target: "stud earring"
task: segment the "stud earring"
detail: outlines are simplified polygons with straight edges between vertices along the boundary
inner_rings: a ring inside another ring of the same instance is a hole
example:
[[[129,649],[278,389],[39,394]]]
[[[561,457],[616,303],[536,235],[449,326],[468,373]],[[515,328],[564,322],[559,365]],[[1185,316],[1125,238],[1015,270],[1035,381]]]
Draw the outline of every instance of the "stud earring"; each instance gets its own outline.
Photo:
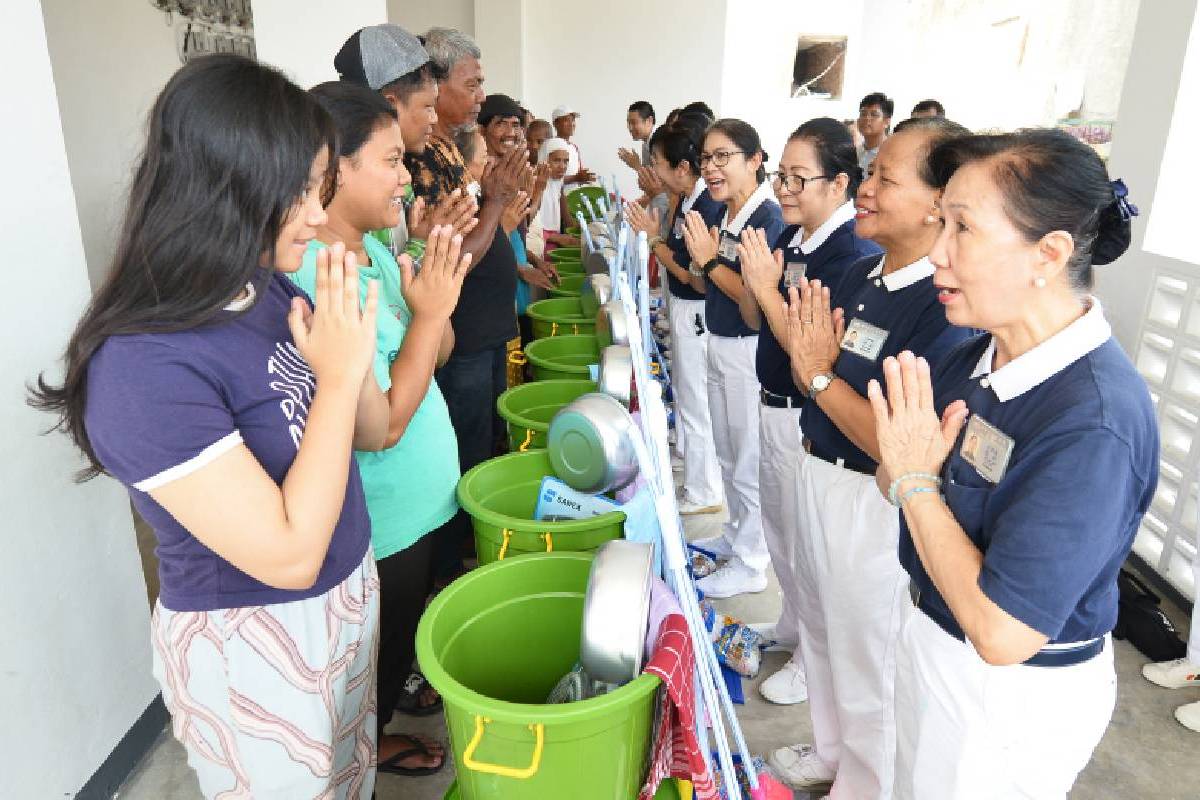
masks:
[[[937,217],[932,214],[925,216],[924,222],[927,226],[933,224],[937,221]]]
[[[1045,288],[1047,282],[1045,278],[1039,275],[1034,281],[1034,286],[1039,289]]]

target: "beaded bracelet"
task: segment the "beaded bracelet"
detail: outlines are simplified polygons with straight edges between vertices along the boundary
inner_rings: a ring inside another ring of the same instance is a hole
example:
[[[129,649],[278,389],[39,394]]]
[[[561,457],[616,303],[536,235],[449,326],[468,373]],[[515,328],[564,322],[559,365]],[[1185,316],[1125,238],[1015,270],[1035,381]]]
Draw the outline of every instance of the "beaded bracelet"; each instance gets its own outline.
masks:
[[[897,505],[903,508],[903,504],[914,495],[924,493],[936,493],[937,489],[926,486],[917,486],[906,490],[901,496]]]
[[[900,507],[902,502],[897,496],[897,492],[900,484],[905,481],[910,480],[921,480],[932,482],[939,490],[942,485],[942,481],[938,476],[925,472],[910,472],[902,475],[894,480],[890,485],[888,492],[888,497],[889,501],[893,506]]]

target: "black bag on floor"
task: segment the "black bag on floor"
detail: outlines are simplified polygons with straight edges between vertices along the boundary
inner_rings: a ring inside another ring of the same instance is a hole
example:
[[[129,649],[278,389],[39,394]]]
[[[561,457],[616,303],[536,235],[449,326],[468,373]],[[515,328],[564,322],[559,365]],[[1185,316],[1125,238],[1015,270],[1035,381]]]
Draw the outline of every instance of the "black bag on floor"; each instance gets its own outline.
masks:
[[[1160,607],[1160,599],[1137,575],[1123,568],[1118,575],[1119,603],[1118,619],[1112,635],[1118,639],[1126,639],[1142,653],[1155,662],[1177,659],[1186,656],[1187,645],[1181,638],[1168,617]]]

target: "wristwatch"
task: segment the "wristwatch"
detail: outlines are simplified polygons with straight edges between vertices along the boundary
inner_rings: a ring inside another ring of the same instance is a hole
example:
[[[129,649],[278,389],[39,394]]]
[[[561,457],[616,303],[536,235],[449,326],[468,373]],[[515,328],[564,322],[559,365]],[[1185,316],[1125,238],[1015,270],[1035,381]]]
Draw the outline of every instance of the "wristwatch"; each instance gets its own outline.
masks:
[[[701,267],[701,274],[706,277],[719,265],[719,260],[715,257],[704,263]]]
[[[809,399],[815,399],[817,395],[829,388],[836,376],[831,371],[814,376],[808,388],[808,395]]]

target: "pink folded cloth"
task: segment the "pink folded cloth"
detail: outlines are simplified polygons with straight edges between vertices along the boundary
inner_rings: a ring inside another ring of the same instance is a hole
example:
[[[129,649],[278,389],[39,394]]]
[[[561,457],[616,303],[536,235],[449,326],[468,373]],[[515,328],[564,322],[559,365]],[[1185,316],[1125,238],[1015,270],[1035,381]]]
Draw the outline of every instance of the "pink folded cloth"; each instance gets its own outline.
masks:
[[[660,677],[666,690],[661,695],[660,721],[654,737],[649,774],[637,800],[652,800],[662,780],[668,777],[681,778],[693,782],[696,800],[717,800],[718,793],[695,731],[695,715],[694,652],[684,616],[677,613],[666,616],[658,629],[654,655],[643,671]]]
[[[644,650],[644,661],[647,663],[651,661],[656,650],[660,628],[666,617],[673,614],[682,615],[682,610],[674,594],[661,578],[655,577],[652,581],[650,599],[647,633]]]

